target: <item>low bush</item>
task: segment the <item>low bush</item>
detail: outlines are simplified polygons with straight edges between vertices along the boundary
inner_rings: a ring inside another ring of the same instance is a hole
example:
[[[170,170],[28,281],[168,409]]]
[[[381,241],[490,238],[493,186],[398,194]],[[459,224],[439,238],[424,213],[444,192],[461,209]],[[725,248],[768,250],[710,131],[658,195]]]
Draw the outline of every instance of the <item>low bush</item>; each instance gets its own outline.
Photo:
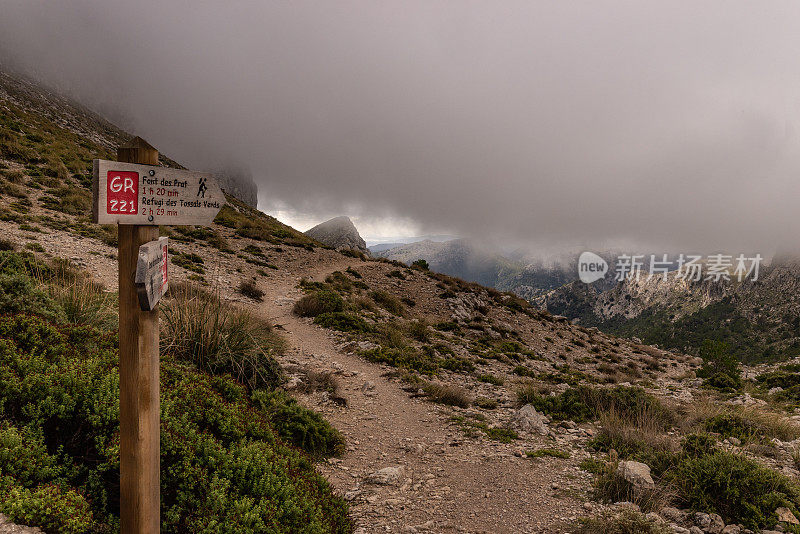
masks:
[[[269,392],[261,390],[253,393],[253,401],[255,405],[269,415],[271,424],[284,439],[296,446],[317,457],[339,456],[345,452],[345,440],[341,433],[324,420],[321,415],[305,408],[300,405],[292,398],[280,390]]]
[[[477,407],[488,410],[494,410],[499,406],[499,402],[495,399],[484,397],[479,397],[475,399],[474,404]]]
[[[527,400],[537,409],[546,413],[556,420],[564,420],[568,419],[578,422],[599,418],[602,413],[614,412],[623,418],[630,419],[646,413],[663,427],[667,427],[674,422],[674,414],[655,397],[645,392],[643,388],[623,386],[618,386],[611,388],[594,388],[582,385],[565,390],[562,394],[551,396],[544,396],[532,393]]]
[[[411,266],[417,268],[421,270],[428,271],[429,269],[429,265],[427,261],[423,259],[419,259],[413,262],[412,262]]]
[[[480,374],[476,377],[478,381],[498,386],[502,386],[504,384],[504,380],[502,377],[498,377],[494,375],[488,374]]]
[[[418,320],[414,320],[416,321],[411,321],[406,324],[409,335],[414,339],[421,342],[426,342],[430,341],[430,331],[427,322]]]
[[[581,519],[579,526],[574,532],[574,534],[669,534],[673,531],[665,524],[656,522],[648,519],[642,512],[626,509],[618,514],[610,517],[605,517]]]
[[[115,336],[87,326],[55,325],[40,318],[18,315],[0,317],[0,471],[0,511],[15,521],[40,526],[52,532],[105,532],[118,530],[119,475],[118,412],[119,385]],[[245,388],[226,376],[210,376],[165,354],[161,363],[161,506],[163,532],[205,532],[223,527],[238,532],[352,532],[345,503],[335,495],[304,454],[285,445],[269,419],[273,416],[287,436],[301,436],[291,427],[305,421],[312,435],[323,435],[319,443],[333,443],[321,421],[288,402],[250,403]],[[314,446],[298,438],[300,445]]]
[[[38,261],[29,253],[20,254],[10,251],[0,251],[0,314],[15,314],[20,313],[35,314],[52,320],[65,321],[66,317],[64,311],[52,297],[37,285],[33,275],[50,276],[50,270],[48,266]]]
[[[796,515],[800,506],[800,489],[791,479],[744,456],[717,450],[710,450],[707,442],[699,446],[697,439],[685,442],[683,452],[676,460],[673,466],[664,472],[664,477],[677,491],[677,497],[681,506],[720,514],[727,523],[739,523],[750,529],[761,529],[773,526],[777,520],[774,511],[779,507],[787,507]]]
[[[518,434],[514,430],[510,429],[501,427],[490,427],[485,430],[486,435],[491,439],[505,443],[510,443],[514,440],[519,438]]]
[[[194,253],[186,254],[175,251],[171,253],[171,263],[190,271],[200,274],[205,274],[202,257]]]
[[[704,362],[702,368],[697,372],[697,376],[705,379],[703,385],[724,392],[734,392],[742,388],[742,384],[740,364],[737,358],[728,352],[728,345],[724,342],[705,339],[701,347],[700,355]]]
[[[374,328],[360,317],[356,315],[344,312],[327,312],[319,315],[314,319],[314,323],[324,327],[344,332],[353,333],[368,333],[374,331]]]
[[[309,294],[305,295],[294,304],[293,313],[302,317],[314,317],[326,313],[342,312],[344,308],[344,302],[340,295],[332,290],[322,289]]]
[[[389,292],[381,290],[376,290],[369,293],[370,298],[379,306],[393,314],[401,317],[405,312],[404,307],[400,300]]]
[[[369,361],[377,363],[385,363],[394,367],[415,371],[422,374],[429,375],[434,375],[439,369],[439,362],[432,358],[421,353],[412,347],[393,348],[391,347],[381,347],[360,352],[360,355]]]

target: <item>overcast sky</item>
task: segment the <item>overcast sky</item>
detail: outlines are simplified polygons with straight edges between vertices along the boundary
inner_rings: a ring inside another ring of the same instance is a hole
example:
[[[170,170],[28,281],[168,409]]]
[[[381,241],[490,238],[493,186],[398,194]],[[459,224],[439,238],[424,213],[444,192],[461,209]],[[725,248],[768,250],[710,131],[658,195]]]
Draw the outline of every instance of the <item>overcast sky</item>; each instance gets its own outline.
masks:
[[[604,1],[314,1],[71,1],[1,0],[0,5],[0,56],[106,114],[187,166],[200,169],[231,162],[251,169],[259,184],[261,206],[302,226],[342,213],[354,216],[365,234],[443,233],[550,244],[580,243],[593,246],[613,240],[678,250],[768,251],[797,244],[800,201],[800,2]]]

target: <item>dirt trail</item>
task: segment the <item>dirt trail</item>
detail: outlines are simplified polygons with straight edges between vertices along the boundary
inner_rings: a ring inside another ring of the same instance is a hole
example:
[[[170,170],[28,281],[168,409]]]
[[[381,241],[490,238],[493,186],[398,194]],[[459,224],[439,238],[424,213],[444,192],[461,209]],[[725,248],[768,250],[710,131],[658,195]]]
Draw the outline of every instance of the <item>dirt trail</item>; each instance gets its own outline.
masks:
[[[335,270],[343,270],[351,263],[344,260],[338,263],[309,268],[307,272],[266,285],[267,295],[258,311],[272,323],[283,326],[291,346],[284,360],[319,369],[338,370],[341,394],[348,399],[348,407],[340,407],[318,395],[300,398],[301,402],[320,412],[347,437],[348,451],[344,456],[320,467],[329,480],[351,503],[351,508],[361,532],[560,532],[560,526],[580,515],[582,498],[575,498],[574,488],[585,487],[584,474],[576,469],[574,461],[551,458],[541,462],[515,456],[515,449],[544,446],[544,438],[531,438],[508,445],[484,439],[465,439],[461,431],[448,421],[454,410],[412,398],[395,383],[381,376],[387,369],[341,351],[332,335],[308,321],[291,315],[292,305],[303,293],[296,287],[301,275],[319,281]],[[402,466],[403,472],[395,484],[381,485],[366,481],[366,476],[382,468]]]

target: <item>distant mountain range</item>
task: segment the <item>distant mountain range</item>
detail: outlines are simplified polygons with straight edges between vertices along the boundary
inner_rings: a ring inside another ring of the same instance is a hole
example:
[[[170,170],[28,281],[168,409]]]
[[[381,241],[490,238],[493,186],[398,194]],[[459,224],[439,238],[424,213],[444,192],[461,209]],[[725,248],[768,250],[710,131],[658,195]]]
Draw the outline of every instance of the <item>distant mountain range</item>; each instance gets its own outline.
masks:
[[[744,361],[758,361],[780,359],[800,355],[800,259],[786,256],[774,259],[770,265],[762,267],[758,280],[689,282],[678,278],[672,272],[665,281],[662,277],[628,279],[608,289],[575,281],[535,298],[534,303],[555,314],[563,315],[585,326],[593,326],[617,335],[639,337],[646,343],[690,352],[700,346],[704,339],[725,341],[731,351]]]
[[[492,246],[466,239],[457,239],[441,242],[426,239],[421,241],[393,246],[386,245],[370,247],[370,252],[375,256],[401,261],[408,264],[421,258],[428,262],[432,270],[506,291],[511,291],[524,298],[531,300],[576,279],[577,275],[577,262],[580,252],[561,254],[544,259],[531,257],[530,253],[523,252],[505,253]],[[604,255],[613,270],[614,254]],[[609,287],[614,282],[607,282],[604,288]]]

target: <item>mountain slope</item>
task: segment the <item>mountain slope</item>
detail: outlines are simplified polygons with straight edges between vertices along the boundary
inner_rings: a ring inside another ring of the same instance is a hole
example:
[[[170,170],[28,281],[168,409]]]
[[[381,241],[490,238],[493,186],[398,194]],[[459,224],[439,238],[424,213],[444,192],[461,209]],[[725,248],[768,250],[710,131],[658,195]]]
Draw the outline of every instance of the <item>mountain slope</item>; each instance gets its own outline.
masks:
[[[706,338],[725,341],[741,360],[750,361],[791,358],[800,355],[800,261],[789,257],[775,259],[770,266],[762,267],[758,281],[745,280],[741,282],[709,281],[689,282],[679,279],[672,272],[665,281],[661,277],[628,279],[606,292],[577,281],[553,291],[537,300],[538,304],[553,312],[618,335],[637,336],[646,342],[694,353]]]
[[[583,515],[613,516],[628,505],[606,503],[638,498],[626,481],[617,478],[619,459],[650,463],[657,488],[678,492],[671,504],[721,514],[725,521],[763,528],[775,526],[775,499],[795,510],[800,504],[786,481],[799,474],[790,455],[800,433],[781,411],[791,402],[797,370],[762,367],[746,370],[763,378],[748,382],[748,394],[719,393],[695,376],[700,360],[606,334],[537,309],[515,295],[394,261],[340,253],[231,197],[212,226],[161,228],[171,239],[171,301],[185,300],[200,334],[219,333],[214,312],[197,316],[209,301],[237,317],[239,312],[283,342],[267,345],[270,371],[287,379],[273,390],[249,391],[251,375],[235,365],[209,370],[188,351],[165,345],[162,366],[165,388],[164,435],[169,469],[164,502],[192,495],[164,512],[166,531],[193,532],[219,517],[230,531],[347,532],[344,499],[357,532],[562,532],[576,529],[575,520]],[[52,410],[49,393],[74,382],[104,384],[80,389],[78,424],[59,422],[59,429],[83,431],[76,440],[51,438],[48,424],[24,427],[17,412],[12,427],[0,424],[0,450],[5,458],[21,459],[12,484],[0,479],[0,507],[13,486],[16,519],[44,525],[55,509],[59,518],[85,518],[84,502],[114,530],[114,323],[88,341],[106,350],[96,357],[95,346],[64,349],[59,361],[36,357],[23,345],[33,339],[17,323],[32,320],[56,336],[76,336],[88,326],[65,321],[65,307],[48,303],[63,291],[113,301],[116,284],[116,229],[88,222],[85,195],[90,158],[113,153],[114,142],[93,141],[63,126],[56,106],[49,116],[2,99],[0,109],[4,126],[0,156],[0,249],[17,248],[0,258],[0,352],[13,345],[15,364],[0,356],[0,372],[26,380],[30,406]],[[85,491],[64,491],[70,507],[39,506],[42,496],[52,496],[49,466],[62,443],[71,457],[55,457],[56,468],[72,467],[60,482]],[[745,475],[719,488],[706,489],[695,480],[713,480],[718,464]],[[317,462],[308,454],[338,448],[337,434],[309,409],[324,415],[345,439],[341,456]],[[85,285],[57,284],[64,272],[78,272]],[[680,510],[673,521],[688,529],[692,515]],[[95,451],[68,448],[89,443],[102,444],[100,462]],[[6,256],[15,257],[14,283],[8,282]],[[770,402],[772,411],[755,413],[753,404]],[[86,429],[102,422],[104,430],[87,438]],[[3,388],[15,388],[19,380],[3,379]],[[780,398],[771,385],[777,381],[786,392]],[[4,298],[24,289],[29,298]],[[171,323],[164,309],[165,341]],[[637,526],[651,521],[637,514]]]

